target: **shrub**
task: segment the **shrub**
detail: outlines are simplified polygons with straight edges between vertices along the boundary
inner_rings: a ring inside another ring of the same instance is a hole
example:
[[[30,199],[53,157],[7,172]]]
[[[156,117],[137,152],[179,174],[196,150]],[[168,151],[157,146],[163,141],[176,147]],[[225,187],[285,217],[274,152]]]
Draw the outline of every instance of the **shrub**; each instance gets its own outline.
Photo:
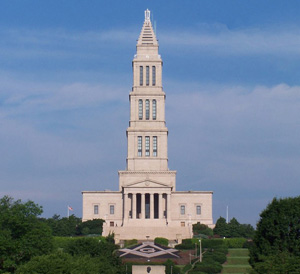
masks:
[[[130,240],[125,240],[124,243],[124,247],[127,247],[135,245],[139,242],[138,241],[137,239],[132,239]]]
[[[228,238],[224,239],[201,239],[202,248],[216,249],[219,248],[223,247],[228,248],[243,248],[247,241],[245,238]],[[186,250],[187,249],[194,249],[195,247],[195,243],[199,244],[199,240],[195,238],[191,239],[184,239],[180,245],[176,245],[175,248],[180,249]]]
[[[216,261],[221,264],[225,263],[226,259],[226,254],[222,253],[224,252],[215,251],[213,252],[212,253],[212,258],[215,262]]]
[[[201,263],[197,263],[194,269],[195,270],[188,272],[191,274],[195,273],[195,274],[200,272],[198,271],[201,271],[207,273],[220,273],[222,270],[222,265],[219,263],[212,260],[208,260]]]
[[[243,248],[243,245],[248,241],[244,238],[228,238],[224,239],[224,241],[225,245],[229,248]]]
[[[248,248],[249,249],[254,246],[254,242],[252,240],[248,240],[243,244],[243,248]]]
[[[175,265],[173,261],[169,259],[163,264],[166,266],[166,274],[169,274],[174,273],[172,274],[178,273],[178,274],[180,273],[180,269],[176,266]]]
[[[164,246],[168,246],[169,243],[168,239],[162,237],[158,237],[154,239],[154,243],[157,244]]]
[[[175,246],[176,249],[180,249],[184,250],[193,249],[194,247],[194,245],[192,239],[183,239],[182,242],[183,243]]]
[[[202,241],[201,239],[202,247],[203,248],[217,248],[223,246],[225,246],[224,241],[223,239],[203,239]]]

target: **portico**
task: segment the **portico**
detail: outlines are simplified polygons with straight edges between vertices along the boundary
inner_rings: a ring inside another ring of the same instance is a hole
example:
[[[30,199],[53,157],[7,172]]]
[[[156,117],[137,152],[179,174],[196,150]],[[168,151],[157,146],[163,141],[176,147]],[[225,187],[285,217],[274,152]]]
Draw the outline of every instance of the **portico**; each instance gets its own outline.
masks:
[[[164,220],[167,222],[168,216],[170,216],[170,205],[168,206],[170,199],[171,194],[169,189],[165,188],[166,189],[146,189],[144,190],[132,188],[127,188],[129,189],[124,189],[124,193],[123,197],[124,203],[124,222],[128,222],[129,219],[138,219],[143,220],[147,219]]]

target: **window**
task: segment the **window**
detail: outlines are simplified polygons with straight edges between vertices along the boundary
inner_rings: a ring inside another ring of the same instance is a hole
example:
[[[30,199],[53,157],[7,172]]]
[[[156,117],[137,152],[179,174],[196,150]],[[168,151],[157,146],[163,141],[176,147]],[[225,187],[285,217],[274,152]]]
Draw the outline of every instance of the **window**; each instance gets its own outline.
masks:
[[[140,86],[143,86],[143,66],[140,66]]]
[[[150,103],[148,99],[147,99],[145,103],[146,113],[146,120],[149,120],[149,115],[150,117],[149,113],[150,115]]]
[[[114,215],[114,205],[110,205],[110,215]]]
[[[146,66],[146,85],[149,86],[149,66]]]
[[[142,155],[142,136],[138,136],[138,156],[141,157]]]
[[[154,100],[156,99],[152,100],[152,119],[155,120],[156,120],[156,100]]]
[[[110,223],[110,227],[114,227],[114,222],[112,220]]]
[[[181,227],[185,227],[185,222],[181,222]]]
[[[146,156],[150,156],[150,138],[151,137],[147,136],[145,138],[145,154]]]
[[[185,215],[185,205],[181,205],[180,207],[180,211],[181,215]]]
[[[201,207],[202,206],[198,205],[196,207],[196,213],[197,215],[201,215]]]
[[[142,120],[143,118],[143,102],[140,98],[139,100],[139,120]]]
[[[94,205],[94,214],[97,215],[99,214],[99,206],[98,205]]]
[[[157,136],[153,136],[153,156],[156,157],[157,157]]]
[[[152,66],[152,86],[155,86],[156,84],[156,67],[154,66]]]

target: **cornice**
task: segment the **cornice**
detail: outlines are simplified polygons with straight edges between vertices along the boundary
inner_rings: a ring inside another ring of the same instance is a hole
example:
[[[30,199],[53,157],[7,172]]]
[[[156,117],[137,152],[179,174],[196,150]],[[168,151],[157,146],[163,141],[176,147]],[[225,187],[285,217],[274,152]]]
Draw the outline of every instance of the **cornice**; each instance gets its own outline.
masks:
[[[126,171],[118,171],[119,176],[121,174],[172,174],[176,175],[177,171],[128,171],[124,170]]]
[[[172,192],[172,196],[174,193],[174,195],[179,194],[202,194],[200,193],[205,194],[213,194],[213,191],[175,191],[177,192]]]
[[[111,194],[120,194],[123,192],[119,191],[112,191],[108,190],[106,191],[84,191],[80,192],[83,194],[92,193],[96,193]]]
[[[139,90],[142,88],[135,88],[134,86],[134,90],[129,93],[129,96],[137,96],[135,97],[142,96],[156,96],[165,97],[166,95],[166,93],[162,90],[158,90],[160,91],[156,90],[150,91]],[[145,87],[145,89],[147,88],[149,87]],[[157,88],[161,88],[163,87],[159,87]],[[138,90],[136,89],[140,89]]]
[[[149,128],[133,127],[128,127],[127,130],[127,132],[163,132],[167,133],[168,131],[168,129],[166,128],[154,128],[156,129]]]

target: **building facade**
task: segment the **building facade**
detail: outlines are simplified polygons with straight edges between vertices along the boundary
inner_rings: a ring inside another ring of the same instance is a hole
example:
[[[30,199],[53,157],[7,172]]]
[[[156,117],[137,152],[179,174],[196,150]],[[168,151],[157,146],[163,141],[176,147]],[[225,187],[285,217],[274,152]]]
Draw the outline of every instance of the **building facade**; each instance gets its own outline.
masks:
[[[119,191],[83,191],[83,221],[99,218],[104,219],[103,236],[113,232],[117,241],[127,239],[153,239],[157,236],[179,241],[184,238],[192,237],[192,224],[199,222],[213,227],[212,210],[212,191],[176,191],[176,171],[168,170],[168,132],[165,119],[165,102],[166,96],[162,86],[162,59],[158,52],[158,43],[150,19],[150,11],[146,9],[144,23],[136,47],[136,53],[133,60],[133,87],[129,95],[130,107],[130,119],[127,131],[128,150],[127,159],[127,169],[119,172]]]

